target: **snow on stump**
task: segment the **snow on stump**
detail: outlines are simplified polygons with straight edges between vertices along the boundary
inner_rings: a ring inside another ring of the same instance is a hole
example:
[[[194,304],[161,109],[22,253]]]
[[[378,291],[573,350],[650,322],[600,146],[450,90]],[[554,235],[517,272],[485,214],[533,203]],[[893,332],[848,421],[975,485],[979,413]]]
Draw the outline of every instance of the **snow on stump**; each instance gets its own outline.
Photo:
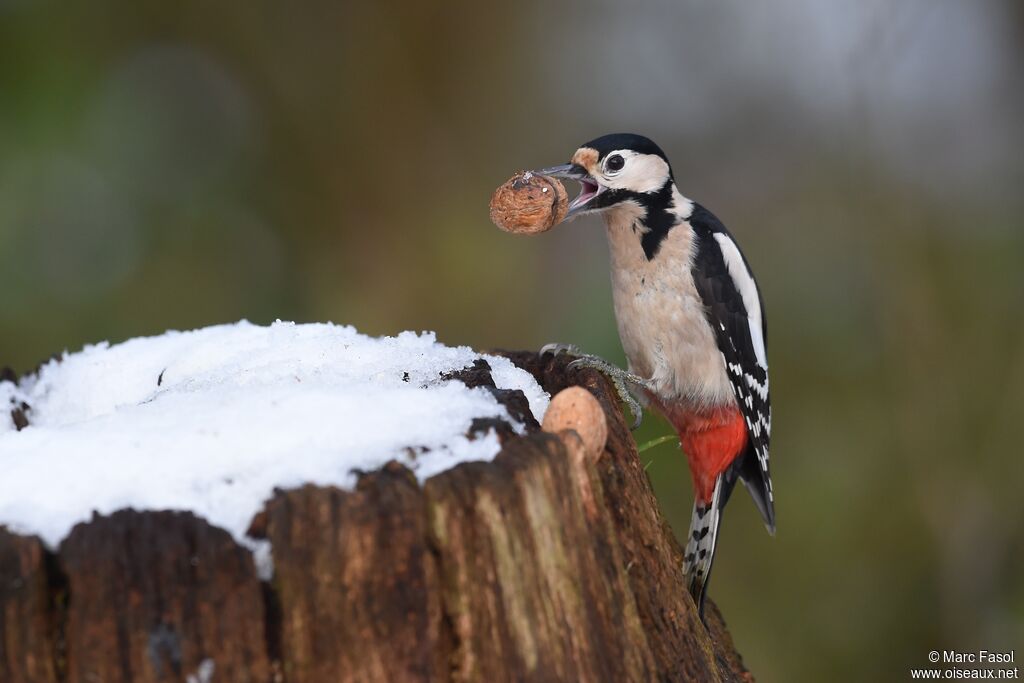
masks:
[[[11,416],[0,415],[0,621],[0,682],[237,682],[434,681],[751,681],[713,603],[703,626],[682,581],[680,551],[661,514],[607,380],[590,370],[569,371],[566,358],[523,353],[492,355],[439,345],[430,334],[371,339],[339,325],[239,324],[94,347],[52,361],[21,380],[2,376],[0,400]],[[573,388],[552,402],[556,414],[540,429],[549,397]]]

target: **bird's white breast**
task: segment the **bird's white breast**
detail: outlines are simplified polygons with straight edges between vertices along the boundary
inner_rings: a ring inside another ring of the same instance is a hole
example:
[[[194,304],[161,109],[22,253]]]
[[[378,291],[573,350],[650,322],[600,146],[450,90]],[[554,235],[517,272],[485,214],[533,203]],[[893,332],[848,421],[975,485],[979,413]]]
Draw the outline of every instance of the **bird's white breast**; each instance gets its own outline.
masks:
[[[642,210],[634,204],[626,203],[605,213],[611,260],[613,300],[620,338],[632,372],[651,381],[662,399],[683,402],[699,409],[731,404],[735,401],[722,357],[691,274],[695,248],[692,228],[684,221],[670,230],[653,259],[647,259],[640,241],[644,228],[640,220]]]

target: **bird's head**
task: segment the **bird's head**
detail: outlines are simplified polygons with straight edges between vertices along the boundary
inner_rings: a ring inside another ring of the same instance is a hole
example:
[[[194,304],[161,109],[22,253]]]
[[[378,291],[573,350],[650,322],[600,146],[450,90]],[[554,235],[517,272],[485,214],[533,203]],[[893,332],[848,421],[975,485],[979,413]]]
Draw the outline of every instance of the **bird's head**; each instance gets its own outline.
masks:
[[[648,138],[633,134],[610,134],[595,139],[583,145],[573,154],[570,163],[538,170],[534,172],[559,178],[577,180],[581,185],[581,193],[569,204],[568,219],[583,214],[603,211],[629,203],[648,209],[654,204],[669,204],[673,199],[673,177],[671,167],[663,151]]]

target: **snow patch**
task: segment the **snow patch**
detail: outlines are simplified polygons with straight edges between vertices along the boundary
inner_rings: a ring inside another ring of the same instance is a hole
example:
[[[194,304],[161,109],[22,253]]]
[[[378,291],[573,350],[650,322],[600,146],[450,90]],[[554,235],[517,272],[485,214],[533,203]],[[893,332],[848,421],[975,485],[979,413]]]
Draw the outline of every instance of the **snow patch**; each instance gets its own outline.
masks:
[[[18,383],[0,382],[0,407],[22,399],[30,405],[28,428],[16,432],[9,416],[0,415],[0,523],[19,533],[36,534],[55,547],[76,523],[87,521],[94,510],[105,515],[122,508],[190,510],[255,548],[244,532],[274,488],[292,488],[307,483],[352,488],[358,471],[372,471],[393,458],[405,463],[421,481],[466,460],[491,460],[501,447],[493,431],[472,440],[465,436],[474,417],[500,417],[522,430],[486,388],[469,389],[440,375],[471,366],[480,357],[487,361],[498,389],[522,389],[538,422],[547,408],[548,396],[530,375],[504,358],[437,343],[434,334],[405,332],[393,337],[370,338],[345,325],[278,323],[265,327],[243,322],[89,347],[51,362]]]

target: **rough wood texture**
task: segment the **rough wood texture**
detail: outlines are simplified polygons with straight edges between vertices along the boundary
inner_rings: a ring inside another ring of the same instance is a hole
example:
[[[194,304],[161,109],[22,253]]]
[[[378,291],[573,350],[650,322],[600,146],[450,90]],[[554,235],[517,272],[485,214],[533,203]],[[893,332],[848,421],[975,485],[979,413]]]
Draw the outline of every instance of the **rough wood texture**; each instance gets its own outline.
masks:
[[[60,559],[67,575],[70,597],[66,619],[67,665],[66,680],[70,683],[180,683],[189,675],[198,676],[207,660],[213,663],[216,683],[267,682],[270,676],[266,652],[264,600],[250,554],[235,543],[229,534],[188,513],[123,511],[76,526],[60,548]]]
[[[276,575],[270,585],[259,584],[249,554],[225,533],[186,513],[121,512],[77,526],[55,556],[47,555],[38,541],[0,532],[0,682],[203,682],[203,662],[213,663],[212,681],[323,683],[339,681],[751,681],[714,605],[708,602],[706,630],[682,584],[680,551],[659,511],[630,434],[603,378],[591,371],[567,372],[566,359],[508,354],[553,392],[576,383],[597,396],[608,417],[608,443],[601,458],[580,457],[578,441],[540,432],[533,420],[526,437],[502,428],[504,448],[493,463],[467,463],[432,478],[423,487],[399,464],[362,476],[354,492],[310,486],[276,493],[250,531],[273,542]],[[486,367],[475,367],[454,377],[479,386],[493,386]],[[498,398],[517,412],[526,404],[521,396],[503,394]]]
[[[412,475],[402,466],[392,465],[362,477],[355,492],[309,486],[276,495],[266,510],[266,533],[272,544],[275,561],[274,586],[281,605],[280,636],[284,669],[290,681],[444,681],[447,664],[436,562],[427,543],[423,493]]]
[[[51,592],[47,564],[47,557],[42,544],[37,538],[17,536],[0,527],[0,681],[7,683],[57,682],[57,651],[55,646],[59,641],[55,611],[56,591]]]
[[[562,442],[552,435],[539,436],[510,444],[495,463],[462,466],[430,480],[426,486],[432,534],[439,550],[446,611],[455,629],[454,673],[457,680],[511,681],[548,678],[556,680],[652,680],[657,672],[629,586],[627,567],[604,510],[603,492],[595,486],[593,474],[573,466]]]

